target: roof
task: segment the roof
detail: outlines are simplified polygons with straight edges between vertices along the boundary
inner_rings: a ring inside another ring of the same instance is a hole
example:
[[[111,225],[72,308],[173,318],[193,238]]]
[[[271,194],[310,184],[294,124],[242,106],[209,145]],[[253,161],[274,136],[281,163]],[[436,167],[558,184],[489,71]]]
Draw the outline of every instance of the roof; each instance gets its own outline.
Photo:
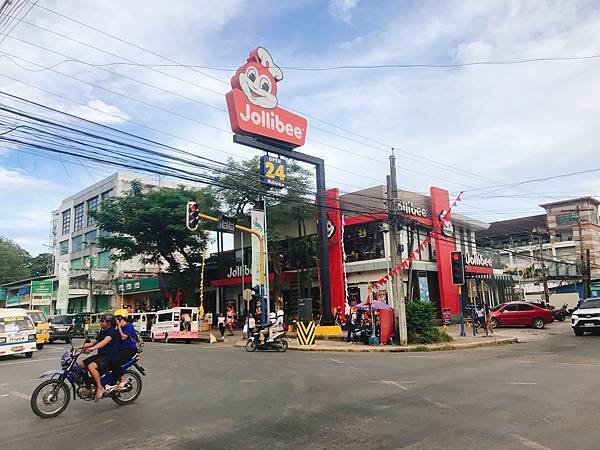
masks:
[[[556,201],[557,202],[552,202],[539,205],[540,206],[546,208],[567,204],[582,203],[587,202],[591,203],[595,205],[600,205],[600,201],[595,198],[590,196],[580,197],[572,199]]]
[[[479,231],[476,232],[476,238],[479,239],[507,236],[526,233],[530,233],[536,227],[540,227],[547,228],[547,217],[545,213],[538,215],[492,222],[487,230]]]
[[[32,280],[33,281],[44,280],[46,279],[57,278],[53,275],[44,275],[46,276],[41,276],[28,278],[14,281],[0,285],[0,287],[8,287],[21,285],[30,284]]]

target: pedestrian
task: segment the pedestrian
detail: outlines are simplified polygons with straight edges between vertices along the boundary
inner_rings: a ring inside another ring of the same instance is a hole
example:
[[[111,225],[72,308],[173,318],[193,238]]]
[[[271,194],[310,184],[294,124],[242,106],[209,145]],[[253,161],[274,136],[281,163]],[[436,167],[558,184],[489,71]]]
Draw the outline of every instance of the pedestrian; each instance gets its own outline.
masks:
[[[228,332],[229,337],[234,335],[233,330],[234,329],[235,313],[234,309],[231,306],[228,308],[226,320],[226,325]]]
[[[221,336],[221,340],[224,341],[225,327],[225,318],[223,314],[224,313],[219,313],[218,320],[218,326]]]
[[[492,324],[491,316],[489,307],[487,303],[484,303],[484,307],[485,327],[486,331],[487,330],[488,334],[494,334],[494,332]]]
[[[478,322],[478,327],[481,327],[481,329],[485,329],[485,315],[484,310],[481,304],[478,304],[476,310]]]
[[[252,314],[249,315],[248,324],[248,337],[252,336],[252,334],[256,326],[255,319]]]

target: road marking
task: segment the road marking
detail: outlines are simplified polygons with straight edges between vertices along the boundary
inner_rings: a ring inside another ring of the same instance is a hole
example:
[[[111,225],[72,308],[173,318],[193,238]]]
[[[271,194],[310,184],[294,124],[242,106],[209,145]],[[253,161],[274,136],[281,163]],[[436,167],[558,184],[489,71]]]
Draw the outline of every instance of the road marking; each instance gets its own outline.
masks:
[[[514,433],[510,433],[510,435],[517,439],[525,446],[530,448],[546,450],[551,450],[550,448],[542,445],[534,441],[528,439],[522,436],[518,435]]]
[[[531,360],[513,360],[513,362],[518,363],[533,363],[533,361]]]
[[[510,382],[506,384],[513,385],[535,385],[538,383],[534,382]]]
[[[26,394],[20,392],[14,391],[10,391],[10,395],[11,394],[16,397],[25,400],[30,400],[30,396],[29,396]]]
[[[458,411],[458,409],[452,406],[445,403],[433,400],[430,398],[426,397],[422,397],[426,402],[438,407],[439,408],[443,409],[447,409],[455,411]]]
[[[14,365],[18,364],[33,363],[45,361],[56,361],[56,358],[47,358],[43,359],[31,359],[23,361],[18,361],[6,363],[1,363],[0,361],[0,366]]]
[[[595,364],[577,363],[567,363],[561,362],[557,364],[571,366],[594,367],[600,367],[600,364]]]
[[[8,394],[4,394],[0,395],[0,397],[6,397],[10,395]]]
[[[344,362],[340,360],[332,358],[329,359],[334,362],[339,364],[343,364]]]
[[[177,348],[173,348],[164,350],[166,352],[170,352],[180,350]]]
[[[380,381],[382,384],[391,385],[395,386],[403,390],[408,390],[408,388],[398,382],[386,380],[380,380]]]
[[[349,366],[349,368],[356,370],[360,370],[358,367],[354,366]]]

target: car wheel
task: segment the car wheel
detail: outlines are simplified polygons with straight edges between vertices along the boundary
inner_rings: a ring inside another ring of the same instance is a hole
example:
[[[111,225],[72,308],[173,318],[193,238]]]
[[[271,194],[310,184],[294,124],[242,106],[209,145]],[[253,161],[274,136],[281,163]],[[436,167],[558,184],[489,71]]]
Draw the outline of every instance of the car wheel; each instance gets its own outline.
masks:
[[[26,358],[32,358],[33,356],[33,352],[25,352],[24,354]]]
[[[580,328],[573,328],[574,334],[577,336],[583,336],[584,334],[584,330]]]
[[[491,320],[491,324],[492,328],[496,328],[500,325],[499,324],[498,320],[494,317],[492,317]]]
[[[544,328],[544,321],[543,319],[538,317],[539,318],[534,318],[533,322],[532,323],[532,327],[536,329],[540,329]]]

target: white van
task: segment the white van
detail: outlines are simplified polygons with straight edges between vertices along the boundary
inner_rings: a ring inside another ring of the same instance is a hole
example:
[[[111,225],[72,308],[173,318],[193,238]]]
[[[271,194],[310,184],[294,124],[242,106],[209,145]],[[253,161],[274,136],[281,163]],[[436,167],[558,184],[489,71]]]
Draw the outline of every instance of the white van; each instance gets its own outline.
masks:
[[[36,331],[34,323],[27,313],[26,309],[16,308],[0,308],[0,356],[5,356],[15,354],[23,354],[28,358],[32,357],[35,350],[36,352]]]
[[[154,323],[151,330],[151,337],[152,341],[160,340],[164,340],[165,342],[182,341],[190,342],[199,338],[198,309],[197,307],[177,307],[169,309],[158,311],[154,319]]]
[[[135,329],[139,334],[141,338],[145,339],[149,338],[154,318],[157,314],[154,312],[138,312],[136,313],[130,313],[128,316],[128,320],[133,324]]]

